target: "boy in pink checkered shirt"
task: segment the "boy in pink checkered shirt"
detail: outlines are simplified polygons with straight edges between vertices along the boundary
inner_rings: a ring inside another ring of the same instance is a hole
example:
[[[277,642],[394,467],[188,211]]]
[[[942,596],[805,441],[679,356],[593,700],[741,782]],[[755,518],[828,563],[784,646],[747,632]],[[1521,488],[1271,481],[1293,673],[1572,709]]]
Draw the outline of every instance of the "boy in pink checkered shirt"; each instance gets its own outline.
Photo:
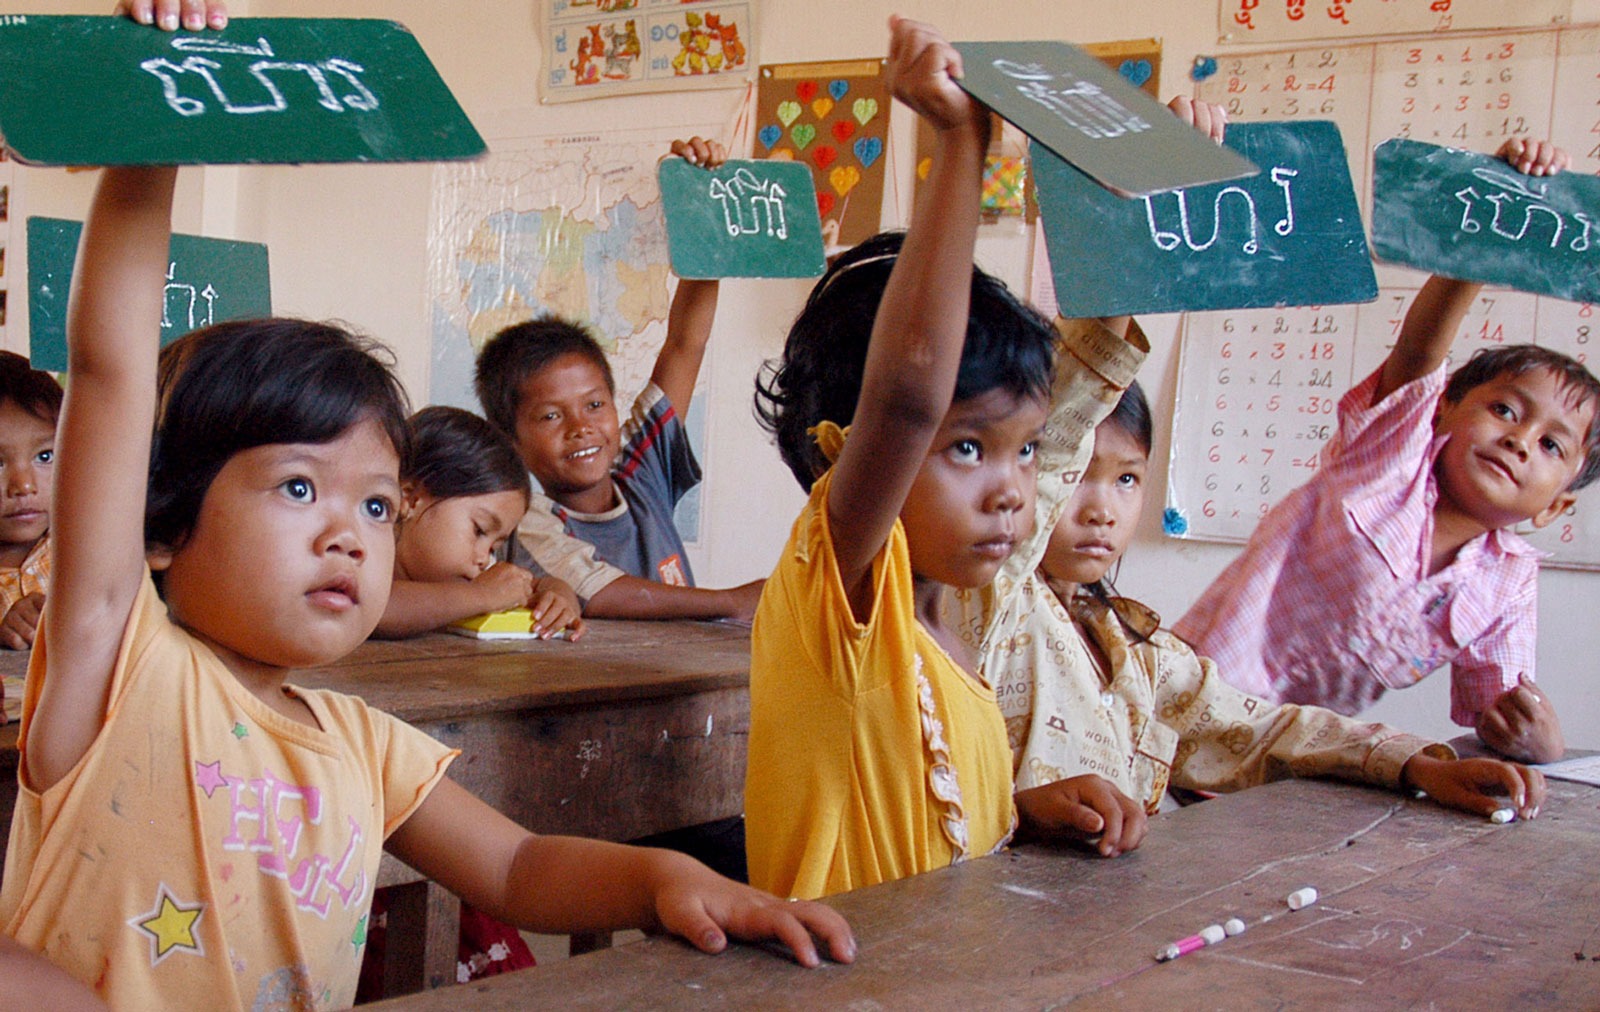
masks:
[[[1247,692],[1278,702],[1321,705],[1353,716],[1390,689],[1408,687],[1446,663],[1452,665],[1451,716],[1493,750],[1519,761],[1546,762],[1560,758],[1565,748],[1559,722],[1546,694],[1535,688],[1537,551],[1510,530],[1520,522],[1545,527],[1575,502],[1575,492],[1600,474],[1600,382],[1574,359],[1530,344],[1482,350],[1446,381],[1443,363],[1481,285],[1433,276],[1411,305],[1395,347],[1379,369],[1341,399],[1338,432],[1323,451],[1317,475],[1263,517],[1247,547],[1175,626],[1175,632],[1215,660],[1225,679]],[[1512,139],[1498,154],[1526,175],[1554,175],[1570,161],[1565,152],[1546,142]]]

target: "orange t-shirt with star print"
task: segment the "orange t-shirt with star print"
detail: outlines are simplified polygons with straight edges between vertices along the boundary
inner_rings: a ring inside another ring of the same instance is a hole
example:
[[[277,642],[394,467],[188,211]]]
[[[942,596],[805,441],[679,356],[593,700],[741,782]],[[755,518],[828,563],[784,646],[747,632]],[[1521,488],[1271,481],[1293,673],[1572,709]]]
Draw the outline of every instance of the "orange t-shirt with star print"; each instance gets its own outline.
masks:
[[[0,897],[0,929],[89,985],[115,1008],[345,1008],[353,999],[383,842],[417,807],[444,775],[455,751],[351,696],[285,687],[307,704],[319,726],[303,725],[272,710],[243,688],[209,648],[173,623],[147,574],[119,648],[104,725],[88,753],[66,777],[40,794],[29,787],[25,752]],[[24,702],[22,741],[42,691],[48,646],[42,629],[34,651]]]

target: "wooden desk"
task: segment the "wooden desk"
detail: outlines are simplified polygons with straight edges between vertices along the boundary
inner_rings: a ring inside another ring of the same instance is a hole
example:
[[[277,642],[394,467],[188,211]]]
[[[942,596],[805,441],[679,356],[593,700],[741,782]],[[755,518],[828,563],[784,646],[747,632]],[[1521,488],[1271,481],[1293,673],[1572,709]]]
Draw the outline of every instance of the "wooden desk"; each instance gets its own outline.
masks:
[[[443,992],[427,992],[372,1007],[395,1010],[570,1008],[1037,1008],[1068,1004],[1087,1009],[1228,1008],[1232,1009],[1429,1008],[1594,1009],[1600,1005],[1600,790],[1555,781],[1540,819],[1502,827],[1374,789],[1291,780],[1159,816],[1140,851],[1112,862],[1035,846],[832,899],[856,929],[860,950],[856,964],[807,971],[748,946],[707,958],[674,940],[657,938]],[[1156,949],[1231,915],[1251,922],[1248,932],[1166,964],[1154,962]],[[1291,914],[1283,898],[1305,884],[1322,893],[1316,906]]]
[[[442,633],[409,640],[368,642],[338,664],[302,672],[292,682],[358,695],[462,751],[449,775],[488,803],[533,831],[625,840],[740,815],[748,728],[749,632],[743,627],[719,623],[595,621],[583,641],[480,641]],[[413,886],[396,897],[390,916],[391,993],[454,982],[456,900],[400,862],[385,856],[378,885]],[[16,726],[0,727],[0,827],[8,829],[16,788]],[[0,672],[15,659],[24,655],[0,656]]]

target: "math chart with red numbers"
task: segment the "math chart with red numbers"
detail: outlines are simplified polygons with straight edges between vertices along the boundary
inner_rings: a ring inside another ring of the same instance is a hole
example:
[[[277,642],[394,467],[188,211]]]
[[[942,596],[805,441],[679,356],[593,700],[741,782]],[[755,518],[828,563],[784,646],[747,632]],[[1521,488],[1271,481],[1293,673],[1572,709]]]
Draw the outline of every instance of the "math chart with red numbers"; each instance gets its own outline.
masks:
[[[1372,150],[1395,136],[1493,155],[1508,138],[1550,139],[1572,154],[1571,172],[1600,173],[1600,25],[1534,31],[1463,33],[1217,55],[1217,73],[1196,86],[1197,97],[1221,104],[1235,121],[1327,119],[1339,126],[1369,233],[1371,229]],[[1245,540],[1268,509],[1314,473],[1322,444],[1335,432],[1337,404],[1344,393],[1374,370],[1392,347],[1407,308],[1426,274],[1379,262],[1380,298],[1368,304],[1186,314],[1183,331],[1165,526],[1169,535],[1227,541]],[[1538,343],[1600,368],[1600,310],[1594,305],[1485,287],[1453,347],[1451,369],[1481,347],[1509,343]],[[1593,489],[1580,493],[1578,505],[1543,530],[1523,532],[1550,557],[1545,564],[1600,571],[1600,509]],[[1511,236],[1530,211],[1508,212],[1494,227]]]

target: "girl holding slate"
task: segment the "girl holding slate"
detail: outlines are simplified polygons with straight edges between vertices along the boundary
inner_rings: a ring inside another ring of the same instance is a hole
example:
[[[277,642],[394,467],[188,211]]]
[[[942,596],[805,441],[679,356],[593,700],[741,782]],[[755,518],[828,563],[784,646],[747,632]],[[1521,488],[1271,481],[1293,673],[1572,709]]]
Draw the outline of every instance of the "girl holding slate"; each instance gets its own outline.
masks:
[[[566,932],[638,926],[675,932],[708,952],[723,949],[728,936],[780,941],[806,966],[820,963],[814,931],[834,959],[852,959],[855,945],[843,920],[822,905],[783,903],[670,852],[528,833],[444,777],[454,752],[352,697],[290,686],[293,669],[336,661],[370,634],[389,596],[401,459],[408,441],[399,382],[364,342],[334,327],[291,320],[242,321],[201,330],[156,353],[176,168],[104,169],[85,228],[68,321],[70,387],[61,417],[53,594],[35,650],[24,703],[19,792],[0,901],[4,932],[63,968],[120,1008],[171,1008],[201,1000],[209,1007],[345,1007],[352,999],[382,847],[494,917],[534,930]]]

